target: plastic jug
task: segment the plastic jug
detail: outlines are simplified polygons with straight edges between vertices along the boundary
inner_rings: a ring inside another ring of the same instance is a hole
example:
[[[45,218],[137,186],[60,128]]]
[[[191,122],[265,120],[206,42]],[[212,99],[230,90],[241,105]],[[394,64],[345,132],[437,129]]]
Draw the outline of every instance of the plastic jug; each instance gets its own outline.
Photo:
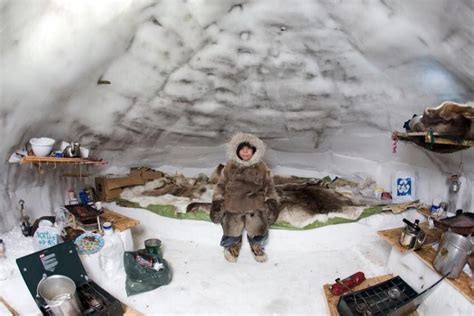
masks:
[[[99,261],[101,269],[103,270],[107,279],[114,279],[123,274],[124,270],[123,261],[124,249],[122,241],[119,235],[114,232],[111,222],[106,222],[103,224],[104,238],[105,243],[99,254]]]

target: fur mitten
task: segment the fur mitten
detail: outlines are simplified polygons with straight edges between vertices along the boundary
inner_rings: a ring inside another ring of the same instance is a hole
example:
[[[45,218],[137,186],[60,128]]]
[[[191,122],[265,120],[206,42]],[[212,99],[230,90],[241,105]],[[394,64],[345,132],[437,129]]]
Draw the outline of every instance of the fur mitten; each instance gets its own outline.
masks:
[[[222,207],[223,201],[219,201],[213,201],[211,205],[210,216],[211,221],[214,223],[219,223],[222,221],[224,214]]]
[[[279,214],[278,205],[277,201],[273,199],[270,199],[266,201],[265,204],[267,211],[267,215],[268,225],[271,225],[275,223],[277,219]]]

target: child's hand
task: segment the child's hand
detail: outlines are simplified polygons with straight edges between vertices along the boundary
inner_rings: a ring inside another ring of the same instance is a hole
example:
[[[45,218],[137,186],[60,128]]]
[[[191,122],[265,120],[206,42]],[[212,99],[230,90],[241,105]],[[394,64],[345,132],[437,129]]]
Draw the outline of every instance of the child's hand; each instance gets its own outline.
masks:
[[[211,207],[210,213],[210,217],[211,221],[215,223],[219,223],[221,222],[224,215],[224,213],[222,209],[222,201],[218,200],[220,201],[213,201]]]
[[[265,205],[267,209],[267,216],[268,224],[271,225],[275,223],[277,219],[279,214],[278,205],[277,201],[273,199],[270,199],[265,202]]]

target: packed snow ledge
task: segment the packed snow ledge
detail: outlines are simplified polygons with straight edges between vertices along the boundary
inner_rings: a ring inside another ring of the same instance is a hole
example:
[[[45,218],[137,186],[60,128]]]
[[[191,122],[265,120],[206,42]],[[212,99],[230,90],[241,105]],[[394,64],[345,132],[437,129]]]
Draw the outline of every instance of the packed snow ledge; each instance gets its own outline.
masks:
[[[374,215],[354,223],[334,225],[306,231],[271,230],[267,251],[269,259],[266,263],[256,263],[245,240],[238,262],[233,264],[226,261],[219,243],[222,232],[220,226],[208,222],[172,219],[160,216],[146,210],[120,207],[114,204],[105,204],[108,208],[141,221],[132,231],[135,249],[142,248],[145,239],[156,237],[162,239],[164,256],[171,264],[173,271],[173,279],[171,283],[150,292],[128,297],[125,292],[125,275],[118,276],[116,280],[103,279],[99,266],[84,265],[90,277],[122,302],[147,315],[162,314],[309,314],[315,315],[328,314],[322,288],[325,283],[331,283],[336,277],[346,277],[357,271],[362,271],[369,277],[388,273],[387,264],[391,247],[376,235],[377,230],[400,226],[403,216],[413,220],[420,217],[415,210],[396,215],[388,213]],[[7,281],[0,281],[0,294],[22,315],[39,314],[38,310],[21,277],[14,260],[33,251],[32,239],[23,238],[18,228],[1,236],[8,246],[8,264],[13,268],[13,274]]]

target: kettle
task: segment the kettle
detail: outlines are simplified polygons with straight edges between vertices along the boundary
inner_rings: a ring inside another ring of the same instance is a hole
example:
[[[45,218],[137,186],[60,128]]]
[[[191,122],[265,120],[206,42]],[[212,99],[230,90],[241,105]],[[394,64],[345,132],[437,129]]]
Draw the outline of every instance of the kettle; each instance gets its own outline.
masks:
[[[71,158],[77,157],[81,157],[80,150],[80,145],[81,144],[72,142],[64,149],[63,153],[64,157]]]
[[[419,226],[419,220],[417,220],[413,223],[408,220],[404,218],[403,221],[406,225],[402,231],[400,238],[400,243],[403,247],[416,250],[421,248],[426,239],[426,234]]]

